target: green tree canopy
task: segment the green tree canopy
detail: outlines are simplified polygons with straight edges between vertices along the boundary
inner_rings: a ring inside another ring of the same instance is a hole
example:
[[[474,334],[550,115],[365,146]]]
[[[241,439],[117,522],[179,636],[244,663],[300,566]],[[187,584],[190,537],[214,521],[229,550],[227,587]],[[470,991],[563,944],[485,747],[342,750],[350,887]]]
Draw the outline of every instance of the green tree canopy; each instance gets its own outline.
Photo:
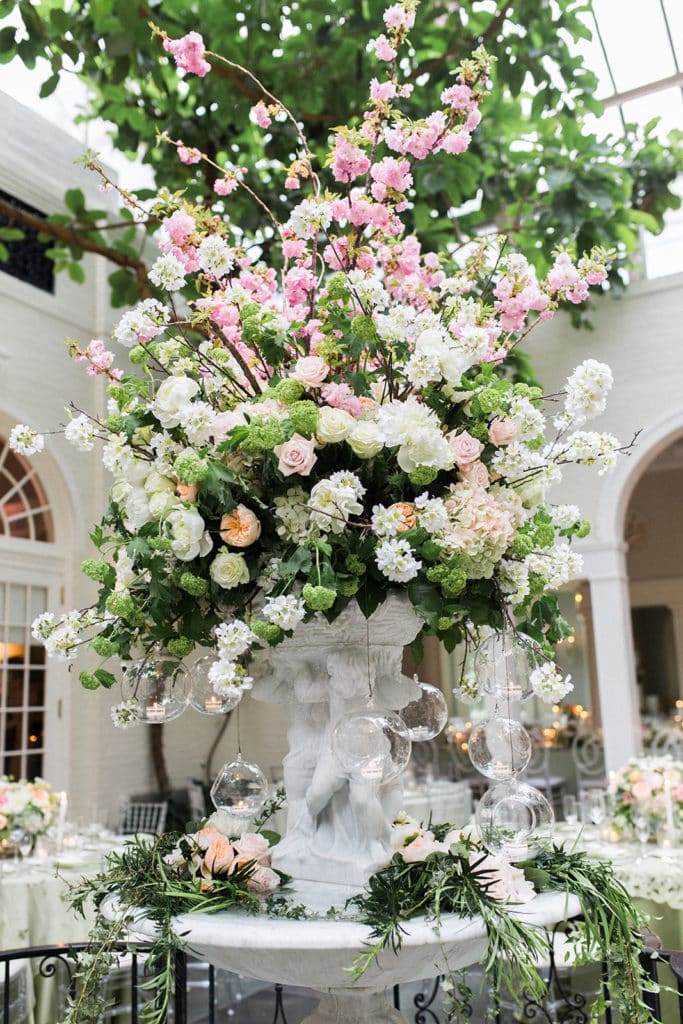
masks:
[[[211,194],[205,165],[183,166],[174,147],[155,142],[155,130],[205,152],[220,165],[227,161],[250,168],[249,182],[285,220],[285,206],[293,197],[283,192],[281,168],[297,155],[293,126],[276,122],[266,135],[248,119],[249,109],[263,96],[255,82],[240,71],[217,64],[206,78],[183,80],[149,28],[150,19],[174,38],[193,30],[203,33],[207,47],[246,67],[300,118],[314,154],[322,152],[329,131],[363,108],[370,79],[383,73],[366,42],[381,31],[385,0],[300,0],[284,4],[270,0],[166,0],[148,5],[130,0],[83,0],[68,10],[54,0],[0,0],[0,14],[20,16],[23,28],[0,28],[0,60],[18,59],[31,68],[40,56],[50,63],[40,95],[49,96],[64,73],[73,71],[90,84],[93,95],[85,117],[112,121],[114,146],[152,166],[158,186],[185,187],[191,199]],[[582,252],[595,244],[617,248],[619,256],[610,275],[613,288],[621,288],[621,270],[637,244],[640,225],[653,232],[661,230],[664,212],[680,202],[669,187],[683,165],[680,138],[665,147],[654,135],[656,123],[628,129],[622,138],[601,141],[585,127],[586,115],[601,113],[596,78],[576,54],[576,42],[589,33],[580,15],[590,6],[583,0],[512,0],[508,3],[444,0],[422,0],[410,59],[415,89],[407,111],[416,117],[436,108],[452,69],[482,43],[496,59],[493,88],[470,150],[455,160],[428,159],[416,167],[412,222],[427,248],[439,248],[493,225],[546,271],[552,246],[571,244]],[[54,257],[76,277],[83,247],[116,248],[119,267],[111,277],[115,304],[136,299],[143,277],[130,230],[115,242],[100,233],[101,211],[87,211],[73,192],[57,225],[60,236]],[[244,191],[231,196],[231,219],[251,230],[260,213]],[[6,203],[0,213],[12,220]]]

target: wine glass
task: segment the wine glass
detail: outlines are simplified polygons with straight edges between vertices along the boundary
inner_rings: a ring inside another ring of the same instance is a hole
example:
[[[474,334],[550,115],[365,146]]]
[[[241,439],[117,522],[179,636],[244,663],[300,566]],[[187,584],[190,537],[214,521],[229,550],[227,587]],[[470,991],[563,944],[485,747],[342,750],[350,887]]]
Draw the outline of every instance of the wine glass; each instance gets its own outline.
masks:
[[[636,837],[640,845],[640,853],[637,859],[638,862],[642,861],[645,850],[645,845],[649,842],[651,830],[650,827],[650,820],[645,808],[637,803],[631,818],[636,835]]]
[[[572,794],[564,794],[562,797],[562,808],[564,821],[571,826],[576,826],[578,822],[578,805],[576,796]]]
[[[16,827],[11,830],[10,836],[11,842],[16,848],[20,857],[28,857],[32,851],[34,842],[34,838],[31,833],[20,827]]]
[[[607,815],[606,793],[600,789],[591,789],[588,794],[588,805],[590,822],[599,829],[605,820]]]

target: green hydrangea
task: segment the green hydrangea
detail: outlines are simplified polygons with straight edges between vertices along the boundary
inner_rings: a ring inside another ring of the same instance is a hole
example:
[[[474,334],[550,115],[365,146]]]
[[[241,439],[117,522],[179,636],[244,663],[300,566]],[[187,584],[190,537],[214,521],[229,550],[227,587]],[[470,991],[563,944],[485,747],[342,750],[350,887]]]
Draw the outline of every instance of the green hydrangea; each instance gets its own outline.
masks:
[[[170,550],[172,545],[172,541],[168,538],[156,535],[158,536],[147,537],[147,543],[152,550],[163,552]]]
[[[106,609],[113,615],[127,620],[131,620],[136,616],[137,610],[135,602],[130,593],[123,591],[115,591],[108,596],[106,602]]]
[[[302,596],[305,603],[314,611],[328,610],[335,602],[337,595],[336,591],[328,587],[306,583],[302,590]]]
[[[357,576],[363,576],[366,572],[366,566],[360,558],[355,554],[349,554],[345,560],[345,568],[351,573]]]
[[[87,559],[82,562],[81,567],[82,572],[88,577],[93,580],[101,583],[106,580],[112,569],[107,562],[94,559]]]
[[[485,415],[489,415],[499,410],[502,404],[504,396],[499,389],[492,387],[486,387],[476,395],[481,412]]]
[[[84,671],[79,674],[79,681],[84,688],[88,690],[95,690],[99,688],[100,684],[95,676]]]
[[[277,399],[288,405],[298,400],[304,392],[304,385],[299,381],[291,379],[286,379],[280,381],[268,390]]]
[[[242,451],[249,455],[255,455],[265,451],[271,451],[278,445],[284,442],[284,434],[280,421],[272,419],[253,421],[249,426],[249,432],[241,444]]]
[[[182,483],[189,485],[200,482],[206,478],[209,472],[209,464],[194,452],[184,452],[175,459],[173,469],[175,474]]]
[[[179,636],[179,637],[169,640],[166,645],[168,651],[173,657],[182,658],[187,656],[194,650],[195,644],[193,640],[185,636]]]
[[[119,647],[117,643],[108,637],[100,636],[96,636],[91,643],[92,648],[100,657],[107,658],[119,653]]]
[[[146,362],[149,356],[144,347],[139,345],[132,348],[129,353],[129,358],[132,364],[136,365],[140,365]]]
[[[283,630],[275,624],[260,620],[251,620],[250,627],[253,633],[260,639],[272,645],[279,643],[284,636]]]
[[[437,565],[431,566],[427,569],[426,574],[427,578],[430,582],[441,583],[446,577],[448,573],[448,567],[442,563]]]
[[[179,587],[194,597],[200,597],[206,594],[209,586],[208,581],[201,577],[195,575],[189,572],[184,572],[181,576],[179,582]]]
[[[458,567],[449,567],[446,575],[441,583],[444,595],[447,597],[457,597],[465,589],[467,582],[467,576],[464,570]]]
[[[358,590],[360,586],[360,580],[356,577],[344,580],[337,580],[337,585],[340,596],[347,597],[353,596]]]
[[[531,536],[525,533],[518,533],[514,539],[511,546],[511,552],[514,557],[519,558],[524,558],[534,550],[534,542]]]
[[[339,272],[332,275],[327,284],[327,292],[330,300],[335,300],[346,299],[348,295],[348,287],[347,278],[344,273]]]
[[[350,326],[351,333],[355,339],[366,343],[376,341],[378,336],[376,326],[371,316],[361,314],[352,318]]]
[[[541,399],[543,395],[543,390],[539,387],[530,385],[523,383],[518,383],[513,386],[514,394],[519,397],[527,398],[531,401],[537,401]]]
[[[419,466],[409,474],[410,482],[417,487],[424,487],[429,485],[436,479],[438,472],[435,468],[426,466]]]
[[[590,534],[591,530],[591,523],[587,520],[581,520],[577,525],[574,531],[575,536],[579,538],[584,538]]]
[[[488,432],[488,424],[485,422],[480,420],[469,425],[467,429],[471,436],[483,443],[487,443],[489,439]]]
[[[317,428],[319,417],[319,412],[318,408],[313,401],[307,400],[293,402],[289,407],[288,414],[296,433],[307,436],[312,436],[315,432]]]
[[[543,548],[551,547],[555,541],[555,531],[552,525],[541,525],[534,531],[534,542],[538,547]]]

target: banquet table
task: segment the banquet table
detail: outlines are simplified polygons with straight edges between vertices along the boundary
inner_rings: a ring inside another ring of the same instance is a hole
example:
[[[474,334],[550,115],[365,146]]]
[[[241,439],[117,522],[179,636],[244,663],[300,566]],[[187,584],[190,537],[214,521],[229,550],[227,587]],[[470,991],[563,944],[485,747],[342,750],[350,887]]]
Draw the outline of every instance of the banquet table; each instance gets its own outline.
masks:
[[[426,824],[430,819],[435,823],[448,822],[458,826],[466,824],[471,816],[472,808],[471,790],[467,782],[458,782],[445,779],[438,779],[413,787],[405,786],[403,798],[403,810],[412,817]]]

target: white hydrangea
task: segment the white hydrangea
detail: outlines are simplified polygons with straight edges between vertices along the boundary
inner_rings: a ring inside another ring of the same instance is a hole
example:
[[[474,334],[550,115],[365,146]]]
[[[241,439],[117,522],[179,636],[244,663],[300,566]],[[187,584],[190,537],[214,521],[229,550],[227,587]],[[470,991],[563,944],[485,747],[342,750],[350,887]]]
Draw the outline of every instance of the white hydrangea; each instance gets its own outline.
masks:
[[[442,375],[438,355],[434,352],[419,352],[415,351],[401,368],[406,378],[416,387],[423,387],[432,382],[440,380]]]
[[[279,561],[275,556],[266,561],[261,568],[256,580],[257,585],[264,594],[269,594],[272,590],[279,578]]]
[[[182,343],[176,339],[164,339],[157,344],[155,350],[155,357],[160,364],[165,367],[169,367],[171,363],[178,359],[184,351]]]
[[[578,506],[569,504],[561,504],[550,508],[549,511],[551,515],[553,525],[560,530],[570,528],[580,521],[581,517],[581,513]]]
[[[511,606],[515,607],[523,602],[530,592],[529,579],[529,568],[526,563],[512,560],[503,559],[500,564],[499,575],[499,581],[502,592],[508,595]]]
[[[244,654],[257,639],[256,636],[245,622],[237,619],[229,623],[220,624],[215,631],[219,654],[221,658],[233,660]]]
[[[387,308],[389,297],[380,279],[372,274],[359,270],[350,270],[347,276],[350,288],[364,308]]]
[[[132,348],[140,342],[147,342],[159,334],[170,320],[170,310],[156,299],[150,298],[142,301],[134,309],[130,310],[123,315],[113,332],[114,337],[123,347]]]
[[[373,511],[371,519],[372,531],[377,537],[394,537],[405,528],[403,517],[400,507],[394,506],[387,508],[382,505],[377,505],[373,507]]]
[[[172,474],[174,462],[177,457],[183,450],[183,446],[179,443],[175,441],[166,433],[154,433],[150,439],[150,444],[152,448],[156,453],[156,458],[154,462],[154,466],[157,471],[163,475],[167,475]]]
[[[508,405],[508,413],[509,417],[518,429],[519,435],[530,441],[544,433],[546,425],[545,417],[539,409],[535,408],[533,404],[527,397],[513,396]]]
[[[612,434],[587,431],[576,431],[567,438],[566,458],[570,461],[585,465],[598,467],[598,475],[603,475],[616,465],[620,444],[619,440]]]
[[[384,541],[378,545],[375,555],[376,564],[380,570],[390,581],[402,583],[407,582],[415,577],[422,565],[421,561],[415,558],[411,546],[406,540],[392,539]]]
[[[383,442],[390,447],[399,446],[397,460],[401,468],[406,472],[412,472],[421,465],[442,469],[452,468],[454,462],[453,451],[441,431],[439,419],[435,412],[420,402],[414,396],[410,396],[404,401],[392,401],[384,404],[377,410],[376,421]]]
[[[265,619],[286,631],[294,630],[304,617],[306,613],[306,608],[304,602],[292,595],[283,595],[273,598],[268,596],[261,614]]]
[[[54,614],[50,612],[44,612],[32,621],[31,630],[33,638],[43,642],[57,627],[56,619]]]
[[[564,425],[574,424],[579,425],[603,412],[606,406],[607,396],[613,385],[613,375],[609,366],[594,359],[588,359],[581,363],[567,379],[565,403],[565,410],[562,418]]]
[[[288,225],[297,237],[303,239],[314,238],[320,231],[328,228],[332,219],[332,212],[330,203],[310,198],[304,200],[291,211]]]
[[[216,235],[208,235],[201,242],[198,248],[198,258],[201,269],[215,278],[219,279],[229,274],[234,267],[235,263],[233,250],[229,246],[223,237]]]
[[[532,671],[529,678],[534,694],[548,703],[553,704],[558,703],[573,689],[570,675],[563,676],[553,662],[546,662]]]
[[[232,693],[251,689],[254,679],[248,675],[245,668],[241,664],[225,658],[219,658],[209,667],[208,678],[217,696],[226,697]]]
[[[11,429],[9,439],[9,448],[13,451],[24,456],[31,456],[44,450],[45,444],[44,436],[38,433],[32,428],[25,424],[17,424]]]
[[[490,341],[488,333],[485,328],[471,324],[466,324],[458,329],[458,337],[457,346],[460,354],[467,363],[468,367],[480,361],[486,353],[489,347]]]
[[[79,451],[89,451],[93,449],[96,435],[96,430],[94,425],[91,421],[84,413],[70,420],[66,426],[64,432],[66,440],[75,446]]]
[[[413,334],[415,327],[415,308],[408,306],[398,305],[393,307],[386,313],[377,313],[374,318],[378,336],[384,341],[391,345],[406,340],[409,334]]]
[[[343,533],[350,515],[358,515],[364,510],[360,499],[365,492],[365,488],[357,476],[350,472],[339,471],[320,481],[312,489],[308,503],[311,521],[324,532]]]
[[[115,474],[123,474],[134,460],[134,456],[126,435],[122,433],[110,435],[109,440],[104,446],[102,452],[102,462],[106,469]]]
[[[66,622],[62,622],[56,629],[51,632],[44,642],[47,655],[61,661],[73,661],[77,656],[78,634],[74,626]]]
[[[216,414],[213,408],[209,403],[202,401],[194,401],[179,410],[180,424],[184,431],[190,444],[201,447],[207,445],[214,430]]]
[[[583,559],[581,555],[570,548],[568,544],[564,543],[540,552],[531,552],[524,561],[528,569],[542,577],[548,590],[555,590],[573,579],[579,577],[583,566]]]
[[[139,710],[139,706],[135,700],[125,700],[116,705],[112,706],[110,713],[114,726],[120,729],[128,729],[139,724],[140,720],[136,714]]]
[[[541,457],[538,452],[534,451],[521,441],[515,441],[503,447],[498,448],[491,459],[491,466],[494,471],[502,476],[513,480],[523,476],[529,469],[538,468],[542,461]]]
[[[288,489],[285,495],[276,497],[274,501],[274,514],[278,523],[276,531],[280,537],[297,544],[302,544],[317,533],[317,528],[311,519],[311,515],[306,506],[309,501],[309,496],[302,487],[298,486]]]
[[[169,252],[158,257],[150,269],[148,276],[152,283],[167,291],[175,291],[181,289],[185,283],[185,269],[182,263]]]
[[[437,534],[444,530],[448,522],[448,514],[443,499],[430,497],[428,493],[424,492],[415,499],[414,503],[416,508],[418,525],[433,534]]]

